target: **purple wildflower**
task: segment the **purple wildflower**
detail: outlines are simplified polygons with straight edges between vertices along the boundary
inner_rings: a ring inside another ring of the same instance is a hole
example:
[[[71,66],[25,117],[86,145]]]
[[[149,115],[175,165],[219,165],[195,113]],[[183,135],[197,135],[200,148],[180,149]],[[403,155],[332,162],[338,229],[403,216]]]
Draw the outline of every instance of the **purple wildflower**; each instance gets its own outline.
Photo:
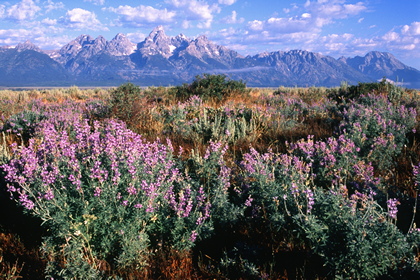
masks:
[[[52,200],[54,198],[54,194],[52,190],[50,189],[44,194],[44,198],[47,200]]]
[[[128,195],[136,195],[137,193],[137,189],[132,185],[131,185],[127,188],[127,192],[130,194]]]
[[[315,205],[314,195],[312,191],[313,190],[307,189],[303,192],[306,193],[307,199],[307,214],[309,214],[313,208],[314,203]]]
[[[194,229],[191,233],[189,240],[192,242],[195,242],[198,236],[198,234]]]
[[[393,198],[395,199],[391,199],[387,200],[388,215],[393,219],[397,219],[398,207],[397,207],[400,203],[397,199]]]
[[[31,200],[29,198],[25,191],[21,191],[23,192],[20,192],[19,200],[22,205],[23,206],[29,210],[33,209],[35,207],[35,203]]]
[[[419,186],[420,184],[420,162],[418,165],[414,166],[413,167],[414,184],[417,186]]]
[[[293,182],[290,188],[291,193],[295,196],[299,193],[299,191],[298,186],[294,183]]]
[[[94,196],[96,197],[100,197],[101,193],[102,193],[102,189],[98,187],[96,187],[94,191]]]
[[[250,195],[245,202],[244,205],[248,207],[252,206],[252,203],[253,199]]]

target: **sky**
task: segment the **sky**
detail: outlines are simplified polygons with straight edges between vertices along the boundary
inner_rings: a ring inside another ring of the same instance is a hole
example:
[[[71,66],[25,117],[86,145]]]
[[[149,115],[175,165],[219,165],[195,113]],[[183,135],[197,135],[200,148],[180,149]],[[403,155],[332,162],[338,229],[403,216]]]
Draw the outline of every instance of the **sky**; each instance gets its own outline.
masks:
[[[58,49],[82,34],[87,34],[95,38],[100,35],[110,40],[118,33],[126,34],[133,43],[140,43],[156,26],[163,25],[166,35],[175,36],[181,33],[191,38],[205,35],[216,44],[223,45],[244,55],[252,55],[267,51],[285,51],[297,49],[316,52],[336,58],[345,57],[363,56],[370,51],[382,51],[389,52],[404,63],[420,70],[420,0],[246,0],[73,0],[69,1],[41,0],[0,0],[0,46],[14,46],[29,40],[44,50]]]

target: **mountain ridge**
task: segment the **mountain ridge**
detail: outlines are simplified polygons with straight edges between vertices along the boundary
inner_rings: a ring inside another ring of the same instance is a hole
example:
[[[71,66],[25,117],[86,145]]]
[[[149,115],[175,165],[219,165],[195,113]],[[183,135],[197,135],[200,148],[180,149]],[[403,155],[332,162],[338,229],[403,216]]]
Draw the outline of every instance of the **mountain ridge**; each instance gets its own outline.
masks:
[[[378,81],[385,77],[391,80],[402,82],[409,87],[420,88],[420,71],[404,64],[389,53],[373,51],[361,56],[350,58],[342,57],[338,59],[318,53],[302,50],[277,51],[245,56],[224,46],[215,44],[204,35],[191,39],[184,35],[167,36],[161,25],[152,30],[142,42],[133,43],[124,34],[119,33],[109,41],[102,36],[94,38],[86,34],[82,34],[56,51],[43,51],[29,41],[19,44],[15,48],[7,47],[0,48],[0,82],[2,86],[31,86],[34,82],[30,75],[36,76],[36,85],[64,84],[89,85],[116,85],[128,81],[147,86],[165,86],[189,82],[197,75],[208,73],[226,74],[232,79],[241,79],[251,86],[264,86],[268,87],[289,86],[339,86],[344,80],[350,84]],[[25,59],[28,65],[18,59]]]

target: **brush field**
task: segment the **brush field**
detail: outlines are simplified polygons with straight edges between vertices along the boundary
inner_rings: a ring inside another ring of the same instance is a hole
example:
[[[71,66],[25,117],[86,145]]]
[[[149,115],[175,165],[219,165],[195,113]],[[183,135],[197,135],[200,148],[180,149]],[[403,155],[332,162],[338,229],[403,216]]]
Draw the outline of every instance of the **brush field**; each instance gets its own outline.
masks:
[[[130,83],[107,89],[81,89],[77,87],[58,89],[0,90],[1,125],[0,130],[1,181],[0,200],[0,279],[162,279],[418,279],[420,275],[420,141],[419,92],[395,86],[385,81],[333,88],[248,88],[240,81],[232,81],[221,75],[204,75],[183,86],[142,88]]]

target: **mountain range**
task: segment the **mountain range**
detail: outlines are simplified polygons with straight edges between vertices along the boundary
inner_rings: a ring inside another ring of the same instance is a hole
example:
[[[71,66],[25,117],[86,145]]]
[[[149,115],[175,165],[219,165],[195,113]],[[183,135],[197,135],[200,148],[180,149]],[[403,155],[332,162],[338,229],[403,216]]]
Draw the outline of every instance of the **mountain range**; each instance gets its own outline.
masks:
[[[350,84],[378,81],[385,77],[390,80],[403,82],[405,87],[420,88],[420,71],[404,64],[388,53],[374,51],[367,53],[364,57],[358,56],[351,58],[342,57],[338,59],[312,52],[300,50],[266,52],[251,56],[244,56],[235,51],[214,43],[204,35],[191,39],[182,34],[172,37],[166,35],[162,26],[158,26],[141,42],[136,44],[132,42],[123,34],[119,33],[110,42],[101,36],[94,38],[88,35],[81,35],[64,46],[60,50],[50,51],[42,50],[29,41],[19,44],[15,47],[0,47],[0,86],[68,86],[72,85],[85,86],[116,86],[128,81],[144,86],[165,86],[191,82],[195,76],[205,73],[216,74],[224,74],[235,80],[242,79],[248,86],[263,87],[294,86],[338,86],[343,80]]]

